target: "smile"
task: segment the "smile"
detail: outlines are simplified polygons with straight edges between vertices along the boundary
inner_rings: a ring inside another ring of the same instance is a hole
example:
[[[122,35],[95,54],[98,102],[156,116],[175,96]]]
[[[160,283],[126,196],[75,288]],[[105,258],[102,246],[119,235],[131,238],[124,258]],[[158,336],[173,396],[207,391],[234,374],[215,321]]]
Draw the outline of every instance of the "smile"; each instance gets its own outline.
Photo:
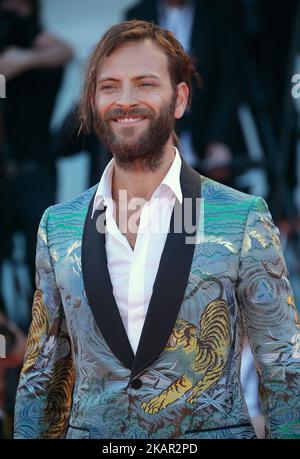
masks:
[[[119,118],[114,120],[115,122],[124,124],[128,124],[135,123],[145,120],[145,118],[141,117],[129,117],[125,118]]]

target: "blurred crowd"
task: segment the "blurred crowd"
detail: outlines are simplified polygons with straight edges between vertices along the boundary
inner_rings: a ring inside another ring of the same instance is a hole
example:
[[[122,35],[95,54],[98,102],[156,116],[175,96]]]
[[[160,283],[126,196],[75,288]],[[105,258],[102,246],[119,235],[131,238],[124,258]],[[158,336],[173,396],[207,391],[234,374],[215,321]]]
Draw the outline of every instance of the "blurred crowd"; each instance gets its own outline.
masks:
[[[300,299],[300,87],[293,90],[300,78],[300,0],[145,0],[133,3],[124,13],[123,19],[142,19],[152,21],[172,31],[192,58],[202,78],[202,87],[194,87],[192,107],[177,125],[183,156],[200,173],[245,192],[262,196],[266,199],[276,224],[280,229],[283,246],[296,298]],[[38,0],[0,0],[0,73],[6,77],[6,97],[0,99],[0,296],[0,333],[7,338],[7,359],[0,359],[0,437],[11,437],[15,391],[30,320],[31,301],[34,289],[36,232],[43,211],[57,200],[57,159],[85,152],[90,157],[89,186],[96,184],[111,156],[94,134],[84,135],[79,130],[76,104],[55,131],[50,129],[51,119],[66,67],[73,60],[75,52],[69,44],[55,36],[44,31],[40,21],[40,5]],[[6,289],[4,272],[7,261],[13,266],[10,287],[20,301],[13,310],[7,307],[4,293]],[[23,234],[24,252],[21,264],[16,244],[17,234]],[[244,378],[250,393],[257,383],[254,369],[254,376]],[[27,285],[22,285],[19,274],[23,266]],[[252,393],[250,405],[258,405]],[[259,416],[259,408],[255,407],[253,417]],[[245,362],[249,358],[246,347]]]

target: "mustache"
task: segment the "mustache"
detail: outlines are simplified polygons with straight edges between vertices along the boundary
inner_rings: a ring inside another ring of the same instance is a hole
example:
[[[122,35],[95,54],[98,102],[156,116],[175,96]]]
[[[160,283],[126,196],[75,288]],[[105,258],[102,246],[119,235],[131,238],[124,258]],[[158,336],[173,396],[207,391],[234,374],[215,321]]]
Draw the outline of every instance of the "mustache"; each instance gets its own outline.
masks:
[[[125,110],[119,107],[110,110],[105,114],[104,119],[105,121],[109,121],[118,119],[120,117],[134,117],[138,116],[143,117],[153,117],[153,114],[151,110],[141,107],[135,107],[129,110]]]

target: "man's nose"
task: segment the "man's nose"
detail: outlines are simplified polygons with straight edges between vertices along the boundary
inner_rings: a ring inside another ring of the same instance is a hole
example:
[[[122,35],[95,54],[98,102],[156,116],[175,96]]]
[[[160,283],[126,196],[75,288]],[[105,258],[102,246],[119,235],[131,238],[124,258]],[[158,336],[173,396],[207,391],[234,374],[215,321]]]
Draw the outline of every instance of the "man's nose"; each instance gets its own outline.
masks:
[[[134,88],[128,86],[123,88],[122,88],[120,92],[119,91],[119,96],[116,102],[117,106],[122,107],[125,109],[133,106],[137,105],[136,94],[136,92]]]

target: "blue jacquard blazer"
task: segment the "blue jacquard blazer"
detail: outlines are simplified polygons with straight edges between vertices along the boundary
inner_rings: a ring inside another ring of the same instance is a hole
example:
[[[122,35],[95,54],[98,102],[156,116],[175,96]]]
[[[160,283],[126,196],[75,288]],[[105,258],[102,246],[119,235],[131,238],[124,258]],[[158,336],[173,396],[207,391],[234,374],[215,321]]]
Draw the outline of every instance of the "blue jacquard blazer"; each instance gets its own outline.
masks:
[[[96,222],[106,209],[100,210],[91,218],[95,186],[71,201],[53,206],[46,210],[39,226],[36,262],[37,273],[31,325],[23,367],[18,388],[15,412],[15,438],[134,438],[153,439],[256,438],[244,398],[240,380],[240,366],[243,336],[248,333],[260,381],[260,393],[268,438],[300,438],[300,325],[286,267],[280,246],[279,233],[262,198],[247,195],[201,176],[182,160],[180,180],[184,198],[191,199],[199,239],[187,244],[187,231],[176,232],[172,229],[175,207],[180,210],[181,203],[176,202],[137,352],[133,355],[115,300],[107,266],[105,235],[98,231]]]

